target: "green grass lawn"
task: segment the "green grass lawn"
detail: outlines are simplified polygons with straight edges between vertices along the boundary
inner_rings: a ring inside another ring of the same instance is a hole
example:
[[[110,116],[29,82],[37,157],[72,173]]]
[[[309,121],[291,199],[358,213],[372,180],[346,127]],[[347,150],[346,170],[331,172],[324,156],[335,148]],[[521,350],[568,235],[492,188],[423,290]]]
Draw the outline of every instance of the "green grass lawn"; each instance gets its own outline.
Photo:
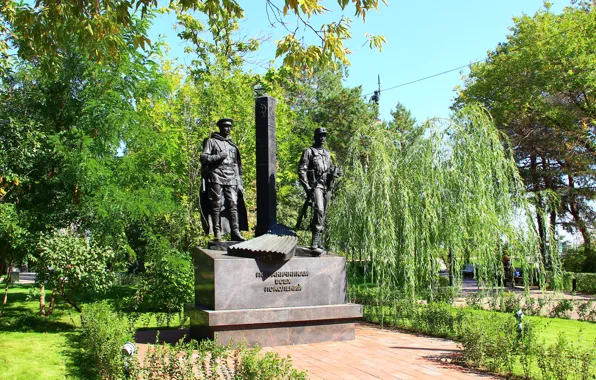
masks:
[[[80,324],[80,314],[58,297],[54,313],[48,317],[39,316],[39,295],[33,293],[34,289],[32,285],[14,285],[9,290],[8,301],[3,315],[0,319],[0,377],[8,379],[90,379],[92,375],[79,365],[78,333],[77,328]],[[119,308],[125,307],[121,301],[135,292],[132,288],[117,286],[102,298],[110,300]],[[140,329],[151,328],[166,328],[165,322],[151,313],[144,313],[136,322],[136,327]],[[182,320],[176,315],[171,322],[171,326],[179,326]],[[46,295],[46,303],[49,303],[50,291]],[[85,300],[81,304],[84,311]]]
[[[580,346],[588,348],[594,348],[596,343],[596,323],[592,322],[572,320],[556,318],[550,318],[529,316],[523,318],[535,322],[537,326],[539,338],[550,344],[554,343],[557,340],[558,336],[562,334],[570,341],[579,343]]]
[[[43,333],[37,332],[11,332],[1,331],[0,336],[0,372],[5,379],[20,379],[24,380],[37,379],[51,379],[82,378],[77,376],[73,358],[69,353],[72,349],[69,344],[68,333],[62,332]]]
[[[27,299],[31,286],[14,285],[9,291],[8,300],[4,313],[0,320],[0,372],[3,378],[12,379],[53,379],[80,378],[77,374],[73,347],[71,343],[76,334],[73,322],[78,319],[78,313],[71,311],[69,306],[58,302],[55,312],[51,317],[43,317],[38,315],[39,299]]]

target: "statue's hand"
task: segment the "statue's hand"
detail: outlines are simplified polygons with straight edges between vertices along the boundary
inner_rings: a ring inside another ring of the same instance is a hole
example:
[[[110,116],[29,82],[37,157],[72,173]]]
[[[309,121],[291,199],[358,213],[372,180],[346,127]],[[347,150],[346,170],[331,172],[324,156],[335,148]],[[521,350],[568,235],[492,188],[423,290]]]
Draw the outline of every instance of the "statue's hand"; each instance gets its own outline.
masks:
[[[342,171],[341,167],[337,166],[335,172],[335,177],[339,177],[343,176],[343,169]]]
[[[223,160],[227,158],[228,156],[227,152],[223,151],[221,151],[218,155],[218,160]]]
[[[310,198],[312,195],[314,191],[314,189],[313,188],[309,186],[305,186],[304,188],[307,196],[308,197]]]
[[[241,185],[238,185],[238,191],[242,193],[244,193],[244,189],[243,185],[239,184]]]

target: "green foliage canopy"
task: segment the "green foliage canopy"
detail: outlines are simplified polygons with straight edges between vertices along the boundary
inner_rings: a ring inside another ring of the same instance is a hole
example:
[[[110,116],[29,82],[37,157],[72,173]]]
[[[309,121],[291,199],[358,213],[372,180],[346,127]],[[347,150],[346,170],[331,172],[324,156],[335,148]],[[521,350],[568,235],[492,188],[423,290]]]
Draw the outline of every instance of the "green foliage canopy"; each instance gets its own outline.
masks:
[[[41,57],[51,58],[46,61],[50,69],[61,55],[72,34],[84,49],[85,57],[100,61],[108,61],[128,45],[126,34],[132,32],[129,36],[135,48],[145,48],[151,45],[146,33],[131,29],[138,16],[142,18],[158,9],[158,0],[120,0],[102,1],[80,0],[59,1],[55,0],[38,0],[34,4],[22,3],[11,0],[1,0],[0,5],[0,68],[5,69],[10,49],[16,48],[19,57],[29,60],[35,60]],[[313,18],[329,11],[319,0],[310,1],[284,0],[282,6],[273,0],[266,0],[263,11],[270,16],[270,22],[285,25],[285,17],[294,17],[320,40],[320,45],[306,43],[304,38],[289,30],[287,35],[278,42],[276,57],[283,56],[284,65],[301,70],[312,70],[313,66],[336,63],[349,64],[348,56],[350,52],[344,45],[345,40],[351,38],[349,18],[342,17],[335,21],[316,27],[312,25]],[[212,29],[223,29],[245,15],[239,0],[171,0],[168,5],[186,14],[194,12],[205,16]],[[356,17],[364,21],[369,11],[378,9],[379,0],[336,1],[342,10],[352,8]],[[367,35],[370,47],[381,49],[385,39],[381,36]]]
[[[384,296],[395,297],[397,291],[408,297],[427,296],[432,297],[438,286],[434,279],[438,269],[437,259],[452,253],[452,273],[458,278],[464,266],[470,262],[478,265],[477,274],[481,285],[499,286],[503,275],[502,253],[506,246],[527,277],[531,272],[543,268],[532,221],[527,219],[528,208],[522,183],[511,155],[501,144],[501,136],[484,110],[477,108],[465,108],[448,121],[432,120],[404,131],[382,128],[374,124],[364,125],[353,134],[349,142],[350,169],[346,171],[342,191],[331,207],[331,237],[335,250],[346,251],[351,257],[370,262],[372,279],[386,290]]]
[[[527,188],[532,193],[540,233],[545,246],[549,239],[547,231],[560,224],[572,231],[580,231],[587,245],[591,245],[590,228],[594,226],[595,215],[588,202],[596,196],[594,191],[596,148],[593,136],[596,131],[596,108],[594,98],[596,91],[596,53],[593,48],[596,44],[596,12],[582,3],[568,7],[559,15],[554,14],[547,5],[533,16],[526,15],[514,19],[514,25],[507,40],[490,53],[486,62],[474,64],[456,101],[455,108],[479,102],[491,113],[497,127],[509,137],[519,169]]]
[[[111,286],[112,276],[107,267],[108,263],[113,257],[113,252],[108,248],[89,245],[85,238],[76,236],[67,231],[57,232],[50,236],[42,236],[38,246],[39,254],[37,265],[38,271],[37,283],[54,290],[79,312],[81,312],[77,299],[85,295],[94,295],[105,291]]]

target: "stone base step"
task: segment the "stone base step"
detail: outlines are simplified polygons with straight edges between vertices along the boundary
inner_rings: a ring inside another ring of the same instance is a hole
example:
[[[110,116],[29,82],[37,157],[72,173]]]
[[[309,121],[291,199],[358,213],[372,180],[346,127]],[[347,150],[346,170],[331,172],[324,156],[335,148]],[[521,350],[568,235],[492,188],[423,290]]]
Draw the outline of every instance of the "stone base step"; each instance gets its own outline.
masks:
[[[263,347],[337,341],[353,340],[355,336],[355,322],[362,318],[362,306],[357,304],[342,304],[337,305],[252,309],[215,311],[200,307],[187,306],[186,311],[190,317],[191,323],[190,334],[192,339],[217,339],[219,343],[223,344],[244,342],[250,346],[257,344]]]

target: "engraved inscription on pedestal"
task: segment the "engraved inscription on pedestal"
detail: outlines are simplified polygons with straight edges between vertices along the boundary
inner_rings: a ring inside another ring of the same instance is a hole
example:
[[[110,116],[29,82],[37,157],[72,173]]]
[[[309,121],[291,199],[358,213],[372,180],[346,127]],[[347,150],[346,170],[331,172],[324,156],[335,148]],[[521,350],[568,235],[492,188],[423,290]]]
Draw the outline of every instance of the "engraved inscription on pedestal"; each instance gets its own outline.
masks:
[[[216,310],[229,310],[345,304],[347,299],[346,292],[347,285],[346,280],[345,258],[336,256],[328,256],[316,258],[296,257],[284,263],[270,263],[257,260],[231,256],[219,251],[197,249],[192,252],[195,259],[196,299],[197,306],[207,307]]]
[[[293,271],[287,272],[288,271],[283,271],[274,273],[264,272],[257,272],[254,277],[261,278],[276,277],[274,280],[274,286],[264,286],[264,292],[279,292],[302,291],[302,287],[299,282],[301,277],[308,277],[308,271]],[[286,278],[277,278],[279,277],[288,277]]]

